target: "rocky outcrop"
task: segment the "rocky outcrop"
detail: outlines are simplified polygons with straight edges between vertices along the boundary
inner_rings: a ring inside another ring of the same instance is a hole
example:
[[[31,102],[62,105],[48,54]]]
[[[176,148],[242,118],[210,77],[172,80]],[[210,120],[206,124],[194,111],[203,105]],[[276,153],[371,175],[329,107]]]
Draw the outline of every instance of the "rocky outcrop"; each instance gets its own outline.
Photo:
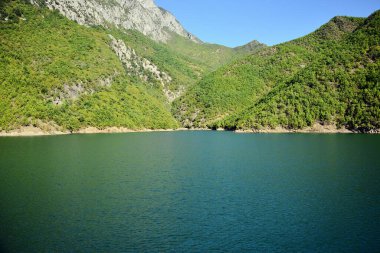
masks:
[[[62,105],[65,100],[74,100],[78,99],[81,95],[87,95],[95,93],[99,88],[106,87],[111,87],[113,81],[115,77],[116,77],[120,74],[116,72],[114,74],[107,77],[102,77],[92,83],[86,83],[82,81],[78,81],[75,83],[70,83],[72,84],[65,83],[61,89],[55,89],[50,93],[46,99],[51,102],[55,105]]]
[[[318,38],[325,40],[339,40],[344,38],[347,33],[351,33],[360,25],[355,18],[341,16],[337,16],[332,19],[326,24],[321,27],[316,31],[315,32],[315,36]]]
[[[237,47],[233,48],[237,51],[246,52],[252,53],[258,51],[259,49],[267,47],[266,45],[256,40],[254,40],[242,46]]]
[[[32,3],[38,5],[46,5],[48,8],[57,10],[66,17],[83,25],[100,25],[105,27],[114,26],[125,29],[135,29],[148,36],[156,41],[164,42],[168,41],[171,37],[170,33],[174,33],[187,38],[195,42],[200,42],[197,38],[185,30],[172,14],[154,4],[153,0],[67,0],[28,0]]]
[[[142,81],[147,82],[152,81],[151,79],[161,84],[163,91],[169,102],[173,101],[181,95],[181,91],[173,92],[168,87],[172,79],[166,72],[160,70],[157,66],[147,59],[139,56],[136,54],[135,50],[129,47],[125,44],[123,40],[117,39],[111,35],[109,35],[110,39],[111,39],[110,46],[122,63],[128,75],[135,76],[139,77]]]

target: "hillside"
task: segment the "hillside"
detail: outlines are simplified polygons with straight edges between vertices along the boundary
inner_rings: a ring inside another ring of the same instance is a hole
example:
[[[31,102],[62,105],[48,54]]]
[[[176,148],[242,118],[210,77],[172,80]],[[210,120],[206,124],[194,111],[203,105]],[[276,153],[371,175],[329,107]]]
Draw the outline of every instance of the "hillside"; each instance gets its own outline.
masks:
[[[365,132],[380,128],[379,57],[380,33],[379,12],[376,12],[367,19],[344,17],[336,17],[313,33],[299,39],[272,47],[263,49],[253,54],[221,68],[203,78],[197,85],[193,87],[182,97],[175,102],[174,113],[181,123],[188,127],[204,127],[253,130],[270,129],[281,127],[287,129],[301,129],[315,124],[334,125],[352,130]]]
[[[235,57],[233,54],[217,56],[218,60],[190,55],[166,44],[155,41],[136,30],[124,30],[112,25],[108,28],[101,26],[84,26],[69,20],[57,12],[42,6],[32,5],[20,0],[7,0],[0,3],[0,86],[0,130],[9,130],[31,125],[49,130],[53,129],[76,131],[82,128],[91,127],[103,128],[116,126],[134,129],[144,129],[177,128],[179,124],[170,113],[170,102],[181,95],[188,87],[194,85],[204,74]],[[186,42],[186,47],[197,47],[207,53],[208,45],[195,42],[179,35],[171,35]]]
[[[167,42],[167,43],[170,48],[178,53],[185,55],[196,62],[205,65],[207,70],[215,70],[219,67],[225,64],[249,54],[253,53],[261,49],[266,47],[266,45],[256,41],[254,41],[240,47],[235,48],[231,48],[215,44],[201,43],[194,43],[182,37],[173,35],[173,38]]]
[[[104,127],[109,126],[122,126],[132,128],[172,128],[178,126],[165,105],[165,97],[161,95],[159,86],[142,85],[140,81],[126,72],[122,63],[110,47],[111,40],[108,35],[94,29],[85,28],[69,20],[54,12],[14,1],[2,7],[2,16],[6,16],[7,22],[2,18],[0,34],[0,81],[0,129],[7,130],[26,125],[34,125],[40,127],[74,130],[88,126]]]
[[[0,132],[32,126],[48,131],[76,131],[90,127],[101,129],[116,127],[132,129],[169,129],[181,127],[194,128],[221,128],[235,130],[302,129],[316,125],[322,125],[362,132],[377,131],[380,127],[380,95],[379,78],[380,32],[379,11],[367,18],[336,17],[316,31],[304,37],[272,47],[253,41],[241,47],[231,48],[202,42],[184,30],[171,14],[158,7],[150,0],[126,0],[129,12],[137,14],[129,17],[126,12],[120,13],[124,2],[120,0],[63,1],[59,5],[56,1],[44,0],[6,0],[0,2],[0,107]],[[128,22],[121,24],[114,20],[116,16]],[[142,22],[148,12],[151,16],[147,23]],[[120,12],[114,17],[110,17],[111,10]],[[167,22],[179,29],[169,29]]]
[[[106,28],[116,27],[119,29],[128,30],[132,29],[138,31],[156,41],[165,42],[171,39],[171,33],[181,36],[196,43],[201,41],[184,29],[172,14],[156,5],[153,0],[92,0],[88,1],[78,0],[62,0],[58,1],[50,0],[25,0],[37,6],[46,7],[50,9],[59,11],[64,16],[82,25],[95,26],[102,26]]]

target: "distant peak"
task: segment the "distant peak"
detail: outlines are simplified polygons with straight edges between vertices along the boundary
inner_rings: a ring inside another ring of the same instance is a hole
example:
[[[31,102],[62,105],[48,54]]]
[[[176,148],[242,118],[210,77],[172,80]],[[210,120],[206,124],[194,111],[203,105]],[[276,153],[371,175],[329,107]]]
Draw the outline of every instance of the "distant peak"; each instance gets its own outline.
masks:
[[[376,11],[369,16],[366,21],[368,23],[372,22],[376,22],[377,26],[379,21],[377,20],[380,20],[380,10],[378,10]]]
[[[364,19],[362,18],[358,18],[343,16],[337,16],[333,18],[329,21],[329,22],[319,28],[315,33],[318,37],[323,38],[322,39],[337,40],[341,39],[345,34],[352,33],[361,23]]]
[[[236,47],[234,49],[239,51],[254,52],[261,48],[266,47],[267,45],[256,40],[252,40],[252,41],[244,45]]]
[[[368,17],[369,19],[375,17],[375,16],[380,17],[380,10],[378,10],[374,12]]]

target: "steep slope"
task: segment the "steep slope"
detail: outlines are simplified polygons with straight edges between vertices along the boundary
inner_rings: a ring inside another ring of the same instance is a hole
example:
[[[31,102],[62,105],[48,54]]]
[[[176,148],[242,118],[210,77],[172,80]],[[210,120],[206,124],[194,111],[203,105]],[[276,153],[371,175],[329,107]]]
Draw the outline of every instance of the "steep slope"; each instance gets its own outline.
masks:
[[[151,128],[202,127],[251,130],[274,128],[301,129],[317,124],[337,126],[364,132],[380,129],[379,45],[379,11],[367,18],[336,17],[313,33],[299,39],[272,47],[268,47],[256,41],[235,49],[194,41],[188,36],[161,26],[165,39],[155,37],[137,26],[127,29],[116,22],[109,23],[102,9],[131,7],[147,15],[142,9],[157,8],[151,1],[136,0],[82,1],[70,0],[60,1],[33,1],[33,5],[23,0],[6,0],[0,2],[0,106],[0,131],[9,130],[32,125],[49,130],[67,130],[74,131],[88,127],[106,128],[115,126],[136,129]],[[124,21],[136,22],[137,16],[127,16]],[[102,5],[84,10],[84,5]],[[59,12],[71,17],[75,22],[63,17]],[[83,22],[75,19],[88,15]],[[91,17],[104,23],[92,22]],[[142,22],[142,26],[151,26]],[[105,16],[99,19],[102,12]]]
[[[231,49],[216,45],[210,46],[190,36],[173,20],[173,16],[155,6],[152,1],[122,0],[106,1],[95,0],[89,1],[66,0],[62,1],[38,0],[32,1],[33,5],[27,0],[5,0],[0,2],[0,68],[1,97],[0,106],[0,131],[19,128],[23,126],[34,125],[54,130],[54,128],[76,130],[90,126],[101,128],[117,126],[134,129],[147,128],[174,128],[179,126],[170,113],[170,103],[181,95],[189,87],[196,83],[204,74],[239,55]],[[180,41],[184,43],[181,48],[169,45],[175,41]],[[226,50],[229,54],[217,54],[220,47]],[[202,52],[199,56],[192,53],[193,47]],[[58,12],[74,20],[70,21]],[[170,27],[165,22],[169,22],[174,27]],[[166,40],[169,44],[161,43]],[[149,35],[153,40],[143,34]]]
[[[193,127],[203,126],[216,127],[223,127],[229,129],[257,129],[283,127],[289,129],[300,129],[317,123],[341,126],[354,130],[363,131],[368,131],[379,128],[379,63],[377,55],[379,44],[379,32],[378,11],[366,20],[357,18],[337,17],[313,33],[297,40],[264,49],[232,64],[225,66],[202,79],[200,83],[189,90],[185,96],[176,101],[175,113],[177,117],[185,126]]]
[[[274,128],[279,126],[289,129],[301,129],[315,124],[332,125],[362,132],[377,131],[380,127],[380,60],[379,56],[380,42],[380,11],[372,15],[361,25],[355,29],[351,25],[345,26],[354,32],[345,36],[334,29],[330,32],[319,31],[318,35],[345,38],[339,43],[324,49],[321,58],[316,60],[309,66],[298,73],[289,80],[279,85],[268,94],[255,104],[242,112],[218,124],[228,128],[251,129]],[[330,25],[324,28],[331,29]]]
[[[62,0],[58,1],[52,0],[28,0],[32,3],[41,6],[46,6],[51,9],[59,11],[62,15],[83,25],[99,25],[108,28],[115,26],[126,30],[131,29],[139,31],[156,41],[165,42],[171,38],[171,33],[173,33],[191,40],[197,43],[200,41],[184,29],[174,16],[165,10],[156,6],[153,0],[94,0],[90,1],[74,0]]]
[[[96,0],[80,2],[72,0],[62,1],[34,1],[32,5],[23,0],[6,0],[0,2],[0,29],[1,53],[0,93],[2,99],[0,103],[0,130],[8,130],[30,125],[36,125],[40,127],[69,129],[74,131],[89,126],[101,128],[115,126],[126,127],[134,129],[147,128],[174,128],[179,125],[170,113],[170,103],[181,95],[204,75],[213,69],[242,54],[221,46],[195,42],[164,27],[165,34],[169,36],[167,43],[152,40],[137,30],[119,29],[117,23],[109,24],[104,20],[103,26],[97,26],[86,15],[91,12],[92,18],[100,18],[103,8],[118,8],[124,4],[142,11],[140,18],[142,26],[149,26],[149,22],[145,24],[145,12],[140,8],[155,8],[150,1],[100,1]],[[101,4],[102,8],[82,10],[87,13],[77,12],[77,8],[87,5]],[[65,14],[77,22],[70,21],[56,11],[48,9],[71,10]],[[215,57],[206,57],[210,53],[223,47],[228,54],[215,53]],[[182,49],[170,45],[176,40],[184,42]],[[202,51],[201,55],[192,55],[192,48]],[[132,16],[131,22],[137,22],[137,16]],[[76,18],[85,18],[83,22]]]
[[[210,71],[232,60],[251,52],[264,45],[260,43],[252,43],[250,47],[244,47],[245,50],[228,48],[223,46],[204,43],[194,36],[185,30],[172,14],[156,5],[153,0],[89,0],[85,1],[75,0],[64,0],[60,1],[48,0],[28,0],[32,3],[39,6],[45,6],[53,10],[57,10],[63,15],[70,19],[75,21],[82,25],[91,26],[101,26],[107,29],[118,30],[128,34],[131,31],[138,31],[157,42],[162,42],[168,45],[171,50],[194,61],[196,65],[201,65],[203,71]]]
[[[266,46],[266,45],[256,40],[254,40],[244,45],[236,47],[233,49],[237,52],[246,53],[253,53],[257,51],[262,48],[265,48]]]
[[[85,27],[68,20],[59,14],[43,8],[37,8],[19,1],[9,1],[0,5],[1,22],[0,27],[0,130],[8,130],[30,125],[48,129],[66,129],[74,131],[85,127],[92,126],[100,128],[115,126],[125,127],[133,129],[150,128],[174,128],[179,125],[170,114],[162,88],[161,79],[166,78],[166,74],[144,58],[133,54],[133,50],[125,46],[124,42],[113,37],[103,31]],[[124,44],[126,52],[116,52],[115,41]],[[129,61],[120,61],[122,54],[130,55]],[[128,63],[133,67],[128,69]]]
[[[168,46],[176,52],[186,56],[198,63],[206,66],[207,70],[214,70],[223,65],[251,53],[253,53],[262,48],[266,47],[266,45],[256,41],[251,42],[246,45],[239,47],[235,48],[231,48],[215,44],[203,43],[195,43],[177,35],[173,35],[172,39],[167,42]]]

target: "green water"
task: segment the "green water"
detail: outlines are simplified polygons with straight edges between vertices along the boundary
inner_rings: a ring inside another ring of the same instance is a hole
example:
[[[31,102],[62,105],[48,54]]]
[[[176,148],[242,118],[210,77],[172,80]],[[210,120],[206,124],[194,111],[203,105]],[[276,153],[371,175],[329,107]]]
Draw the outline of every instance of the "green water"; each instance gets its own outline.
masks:
[[[0,138],[0,251],[9,252],[240,252],[378,252],[380,247],[380,135],[345,135],[271,134],[241,135],[228,132],[174,132],[170,133],[145,133],[7,138]]]

